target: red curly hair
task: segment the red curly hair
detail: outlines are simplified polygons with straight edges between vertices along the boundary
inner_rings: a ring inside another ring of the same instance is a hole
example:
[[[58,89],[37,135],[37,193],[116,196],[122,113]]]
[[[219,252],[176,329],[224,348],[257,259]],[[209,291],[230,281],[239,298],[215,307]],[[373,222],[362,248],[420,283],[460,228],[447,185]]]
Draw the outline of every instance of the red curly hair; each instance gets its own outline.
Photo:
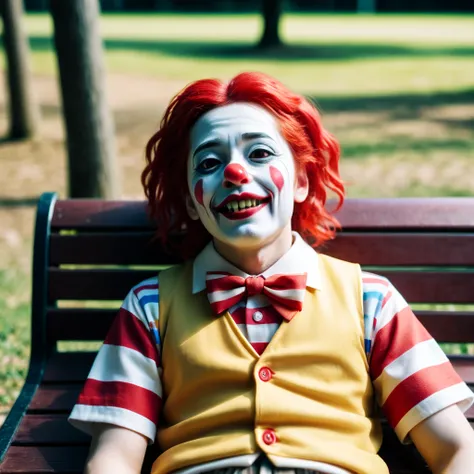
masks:
[[[172,236],[187,229],[179,250],[181,256],[194,257],[212,238],[200,221],[193,221],[188,216],[185,199],[189,192],[187,184],[187,166],[190,131],[198,119],[207,112],[215,108],[237,102],[253,103],[265,109],[276,117],[281,133],[291,148],[297,169],[305,168],[309,182],[309,195],[303,203],[295,203],[291,227],[298,232],[313,246],[319,246],[326,241],[333,238],[339,225],[337,221],[324,207],[328,190],[332,190],[338,197],[337,209],[341,206],[344,198],[344,186],[338,170],[340,150],[335,138],[323,128],[319,113],[313,105],[303,97],[290,91],[278,81],[262,73],[246,72],[238,75],[227,83],[214,79],[199,80],[187,86],[173,98],[165,112],[158,131],[151,137],[146,146],[146,165],[141,177],[151,216],[158,222],[158,236],[166,247],[172,245]]]

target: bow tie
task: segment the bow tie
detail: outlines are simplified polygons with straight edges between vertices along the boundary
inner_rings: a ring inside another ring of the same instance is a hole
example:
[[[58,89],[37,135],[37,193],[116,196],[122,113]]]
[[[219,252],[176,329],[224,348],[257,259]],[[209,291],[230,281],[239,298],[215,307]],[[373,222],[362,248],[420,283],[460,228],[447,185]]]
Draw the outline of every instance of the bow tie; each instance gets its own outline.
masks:
[[[215,313],[219,315],[237,303],[245,297],[260,294],[266,295],[272,305],[281,316],[289,321],[302,309],[305,294],[307,273],[290,275],[276,274],[268,278],[261,276],[250,276],[245,278],[224,272],[208,272],[206,278],[206,283],[210,304]]]

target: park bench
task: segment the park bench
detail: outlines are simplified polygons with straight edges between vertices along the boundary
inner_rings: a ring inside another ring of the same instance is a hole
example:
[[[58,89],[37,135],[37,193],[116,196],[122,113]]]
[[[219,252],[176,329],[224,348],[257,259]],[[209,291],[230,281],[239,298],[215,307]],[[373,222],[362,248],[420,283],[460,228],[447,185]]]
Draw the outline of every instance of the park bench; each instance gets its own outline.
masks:
[[[0,432],[0,473],[82,473],[90,438],[72,427],[66,422],[96,353],[58,350],[58,341],[99,341],[103,339],[120,302],[132,286],[155,273],[160,266],[176,263],[176,259],[166,254],[153,239],[153,226],[147,218],[145,203],[138,201],[56,200],[56,194],[46,193],[39,200],[36,224],[33,265],[32,329],[30,367],[25,385]],[[345,229],[321,251],[347,260],[360,262],[365,267],[389,277],[411,304],[430,304],[415,313],[438,341],[449,343],[474,343],[474,198],[410,199],[347,200],[338,216]],[[381,453],[393,474],[429,473],[425,464],[413,446],[401,446],[390,428],[384,423],[385,436]],[[474,356],[457,355],[450,357],[457,371],[474,388]],[[147,454],[142,472],[149,472],[154,453],[152,447]],[[474,408],[466,413],[470,422],[474,427]]]

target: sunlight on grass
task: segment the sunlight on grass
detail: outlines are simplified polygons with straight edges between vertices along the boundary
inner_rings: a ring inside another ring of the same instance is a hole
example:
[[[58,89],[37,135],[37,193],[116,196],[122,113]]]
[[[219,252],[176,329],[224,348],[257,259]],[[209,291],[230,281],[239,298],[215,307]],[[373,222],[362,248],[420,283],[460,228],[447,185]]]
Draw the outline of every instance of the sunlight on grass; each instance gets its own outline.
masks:
[[[413,40],[418,45],[465,45],[471,47],[474,42],[474,32],[472,15],[366,15],[296,14],[292,13],[284,15],[282,23],[283,38],[287,41],[313,42],[318,40],[342,42],[365,42],[413,45]],[[239,41],[254,42],[259,36],[261,29],[261,18],[258,14],[235,15],[199,15],[153,14],[103,14],[101,18],[101,32],[105,38],[140,38],[174,40],[179,39],[219,40],[225,42]],[[54,27],[48,14],[31,14],[26,17],[27,28],[30,35],[51,35]]]
[[[279,78],[282,82],[304,94],[313,94],[317,97],[330,96],[360,96],[401,93],[407,90],[413,92],[432,93],[440,91],[461,90],[474,85],[474,66],[470,58],[420,58],[411,60],[393,59],[361,59],[354,63],[347,61],[316,61],[283,62],[254,58],[244,60],[226,59],[181,59],[145,52],[137,53],[118,51],[112,51],[106,54],[110,71],[131,71],[135,74],[149,74],[168,79],[183,80],[183,70],[187,71],[185,83],[205,77],[230,78],[234,75],[245,70],[258,70]],[[348,85],[348,77],[350,77],[350,89]]]
[[[99,350],[102,345],[102,342],[96,341],[58,341],[57,348],[58,352],[95,352]]]
[[[16,398],[23,383],[27,368],[30,350],[30,320],[29,316],[30,296],[29,288],[25,284],[26,276],[12,268],[8,270],[0,270],[0,388],[0,413],[3,406],[9,404]]]
[[[108,72],[146,75],[186,82],[208,76],[228,78],[243,70],[260,70],[275,76],[300,92],[324,96],[395,94],[407,90],[426,93],[474,87],[474,65],[472,60],[474,39],[471,16],[422,16],[424,27],[420,27],[420,15],[398,15],[357,16],[351,15],[286,15],[283,22],[283,36],[289,47],[263,53],[254,48],[260,33],[260,19],[258,15],[214,16],[192,15],[103,15],[101,25],[107,51],[106,55]],[[52,25],[48,15],[29,15],[26,21],[32,47],[34,71],[41,74],[54,74],[56,67],[51,45]]]

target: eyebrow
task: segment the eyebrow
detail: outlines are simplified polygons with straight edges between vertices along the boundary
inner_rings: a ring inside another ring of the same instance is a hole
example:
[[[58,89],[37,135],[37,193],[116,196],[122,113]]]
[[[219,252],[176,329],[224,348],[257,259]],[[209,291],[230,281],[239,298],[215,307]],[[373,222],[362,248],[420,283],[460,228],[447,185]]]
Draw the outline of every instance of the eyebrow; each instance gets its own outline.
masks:
[[[211,139],[199,145],[194,151],[193,156],[194,157],[200,152],[207,149],[222,145],[221,141],[217,139]],[[268,139],[273,140],[271,136],[261,132],[250,132],[248,133],[243,133],[241,136],[242,140],[246,141],[260,138],[264,138]]]
[[[209,140],[199,145],[195,150],[193,154],[193,157],[203,150],[221,145],[221,142],[218,140],[212,139],[214,140]]]
[[[255,139],[262,138],[272,139],[273,138],[264,133],[260,132],[255,132],[257,133],[245,133],[241,136],[243,140],[251,140]]]

